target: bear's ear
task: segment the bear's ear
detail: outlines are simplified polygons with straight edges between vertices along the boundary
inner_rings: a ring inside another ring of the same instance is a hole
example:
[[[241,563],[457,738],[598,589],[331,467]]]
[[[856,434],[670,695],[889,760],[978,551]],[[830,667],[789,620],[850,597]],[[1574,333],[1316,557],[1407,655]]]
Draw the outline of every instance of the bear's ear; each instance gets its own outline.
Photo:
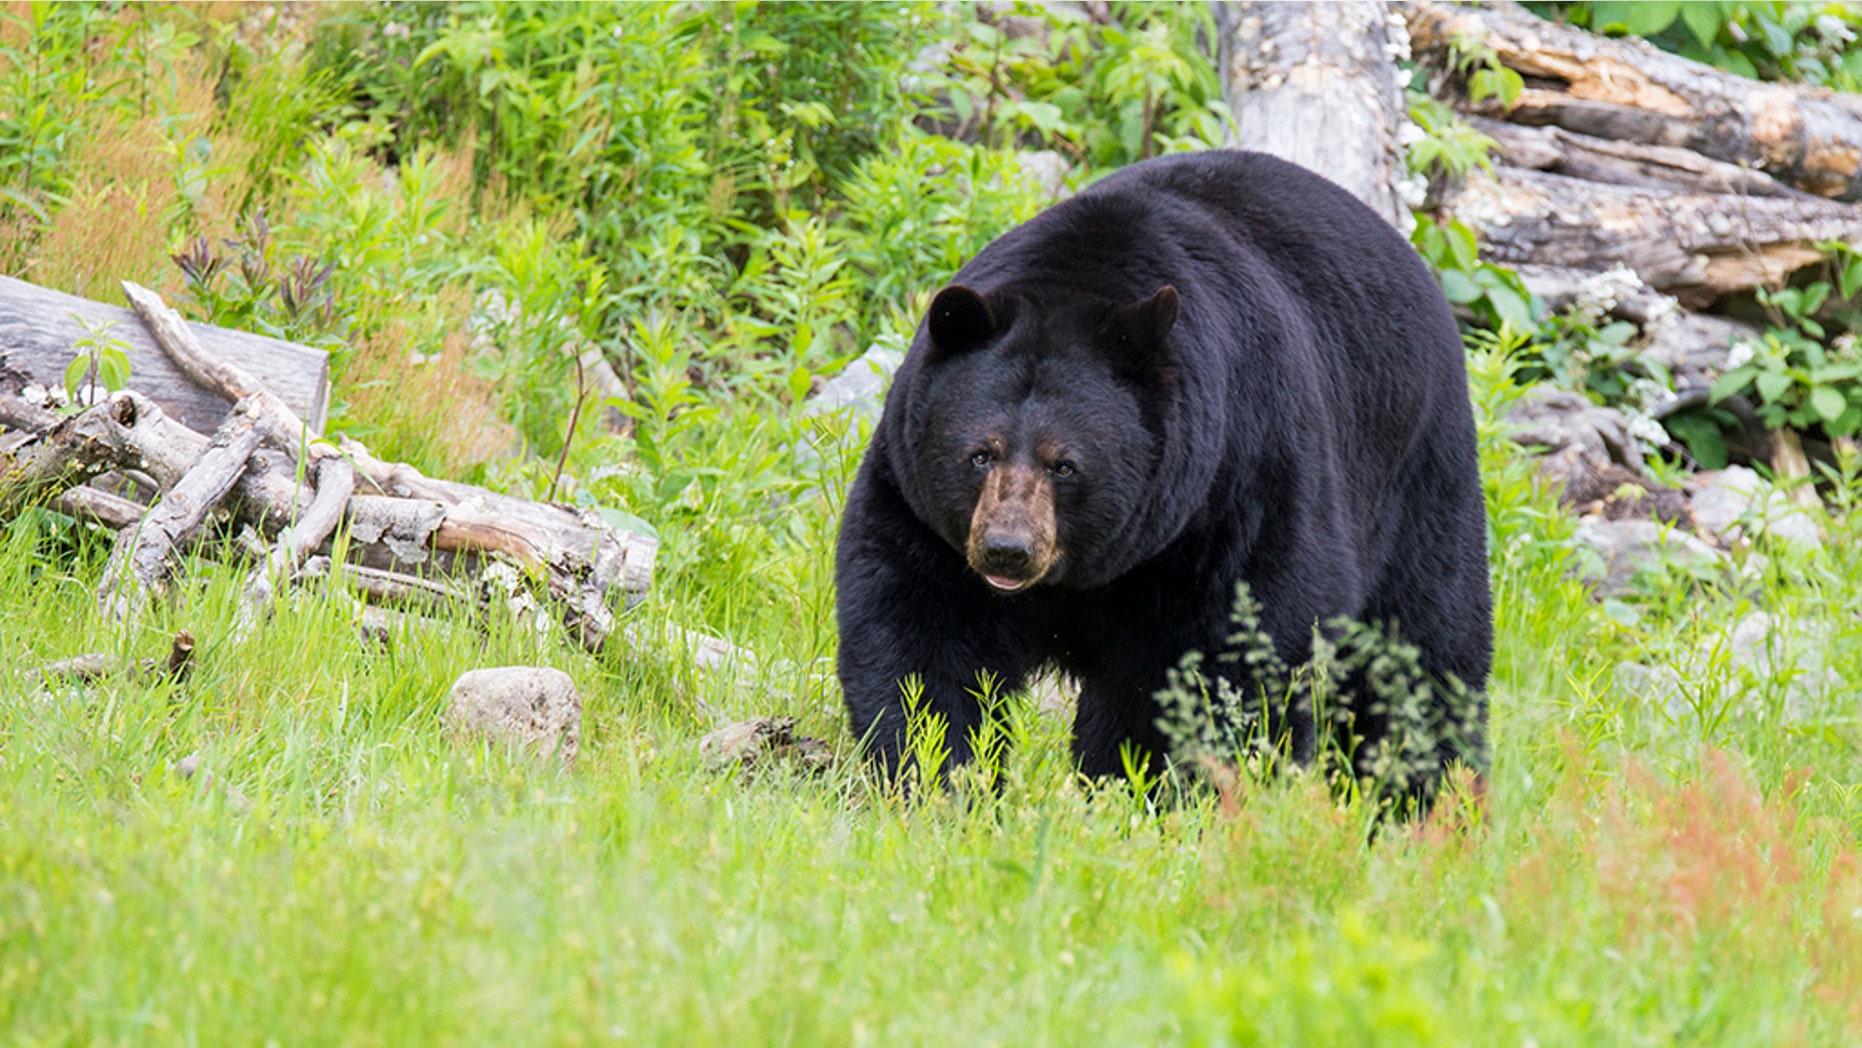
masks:
[[[1159,365],[1163,361],[1166,339],[1179,316],[1179,294],[1174,286],[1166,285],[1149,298],[1120,308],[1114,312],[1107,326],[1121,360],[1127,367],[1142,370]]]
[[[951,285],[942,290],[934,299],[929,309],[928,326],[934,360],[952,357],[980,346],[996,333],[997,323],[994,313],[985,299],[977,292],[963,285]]]

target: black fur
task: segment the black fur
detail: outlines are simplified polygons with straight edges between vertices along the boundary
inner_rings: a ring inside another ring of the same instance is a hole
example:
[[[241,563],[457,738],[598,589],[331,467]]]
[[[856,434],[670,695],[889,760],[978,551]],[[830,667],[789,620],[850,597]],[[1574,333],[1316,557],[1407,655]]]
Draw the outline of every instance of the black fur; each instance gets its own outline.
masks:
[[[1341,615],[1395,624],[1433,676],[1454,676],[1475,690],[1469,717],[1484,730],[1491,623],[1485,520],[1461,341],[1441,292],[1407,241],[1347,193],[1311,172],[1265,155],[1225,151],[1171,156],[1126,168],[997,239],[960,270],[916,335],[849,497],[838,548],[840,675],[852,728],[890,768],[899,763],[905,721],[899,679],[919,675],[927,708],[948,718],[953,762],[970,758],[969,736],[984,715],[973,693],[982,670],[1012,689],[1043,665],[1055,664],[1082,683],[1073,747],[1082,772],[1116,775],[1123,741],[1163,755],[1155,694],[1186,650],[1219,651],[1238,580],[1262,605],[1262,623],[1288,666],[1310,659],[1314,626]],[[1023,592],[999,593],[965,563],[964,546],[981,482],[977,447],[993,439],[998,454],[1050,469],[1061,554],[1054,572]],[[1314,729],[1294,711],[1294,756],[1311,755]],[[1440,753],[1480,760],[1480,734]],[[1376,741],[1378,718],[1365,714],[1353,729]]]

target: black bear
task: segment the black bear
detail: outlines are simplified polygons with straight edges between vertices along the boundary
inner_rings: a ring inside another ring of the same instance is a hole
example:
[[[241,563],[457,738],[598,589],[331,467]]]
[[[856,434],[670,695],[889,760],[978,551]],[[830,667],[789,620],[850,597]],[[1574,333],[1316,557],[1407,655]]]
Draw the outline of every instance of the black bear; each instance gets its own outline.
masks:
[[[853,731],[890,770],[904,757],[907,716],[902,680],[916,677],[924,710],[946,717],[951,763],[964,763],[985,713],[977,696],[980,672],[1012,690],[1043,666],[1056,666],[1081,684],[1072,747],[1082,773],[1119,774],[1126,744],[1156,759],[1168,752],[1155,696],[1185,652],[1222,649],[1238,584],[1246,582],[1280,659],[1294,667],[1312,658],[1314,631],[1340,616],[1393,627],[1432,678],[1466,685],[1431,692],[1468,731],[1439,743],[1439,761],[1482,762],[1492,630],[1484,509],[1462,345],[1449,307],[1424,263],[1397,232],[1338,186],[1298,166],[1258,153],[1213,151],[1158,158],[1121,170],[988,244],[934,299],[895,378],[845,509],[837,556],[840,679]],[[1350,730],[1365,753],[1376,749],[1385,716],[1347,685],[1342,700],[1363,705]],[[1309,710],[1283,710],[1293,758],[1310,759],[1316,733]],[[1410,790],[1426,803],[1433,781]]]

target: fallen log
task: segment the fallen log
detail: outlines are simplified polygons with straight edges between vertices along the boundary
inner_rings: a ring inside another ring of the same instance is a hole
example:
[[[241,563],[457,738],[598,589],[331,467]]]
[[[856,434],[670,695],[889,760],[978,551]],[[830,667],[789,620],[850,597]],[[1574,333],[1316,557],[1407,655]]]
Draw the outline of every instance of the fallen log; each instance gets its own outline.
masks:
[[[1443,206],[1480,235],[1486,259],[1508,265],[1528,264],[1599,272],[1619,263],[1631,267],[1649,287],[1673,295],[1690,308],[1705,308],[1726,293],[1779,283],[1794,270],[1823,259],[1819,241],[1862,241],[1862,208],[1810,197],[1766,198],[1606,184],[1498,164],[1492,173],[1477,170],[1443,196]]]
[[[122,622],[132,619],[149,597],[163,594],[174,560],[240,477],[264,434],[251,416],[236,409],[181,478],[155,502],[139,522],[121,531],[98,588],[99,602],[105,614]]]
[[[1820,199],[1780,183],[1762,171],[1714,160],[1684,148],[1633,143],[1595,137],[1552,126],[1532,127],[1472,115],[1468,123],[1497,143],[1499,159],[1512,166],[1613,185],[1759,197]]]
[[[239,397],[226,397],[196,383],[172,360],[132,310],[111,306],[0,276],[0,423],[12,428],[40,430],[47,427],[43,405],[30,404],[20,396],[28,384],[61,390],[64,372],[74,355],[74,343],[89,336],[83,321],[96,325],[110,324],[109,337],[125,342],[130,364],[129,386],[162,406],[167,415],[201,434],[212,434]],[[328,355],[322,351],[268,337],[195,323],[183,324],[206,352],[251,374],[264,374],[267,390],[300,417],[314,435],[322,431],[328,407]]]
[[[1420,0],[1405,8],[1413,49],[1444,69],[1451,64],[1441,59],[1452,49],[1484,48],[1525,80],[1525,87],[1504,115],[1514,123],[1557,126],[1586,135],[1652,146],[1681,147],[1716,160],[1758,168],[1782,183],[1819,196],[1848,201],[1862,200],[1862,99],[1804,85],[1758,82],[1668,53],[1633,38],[1612,39],[1540,19],[1515,3],[1475,7]]]

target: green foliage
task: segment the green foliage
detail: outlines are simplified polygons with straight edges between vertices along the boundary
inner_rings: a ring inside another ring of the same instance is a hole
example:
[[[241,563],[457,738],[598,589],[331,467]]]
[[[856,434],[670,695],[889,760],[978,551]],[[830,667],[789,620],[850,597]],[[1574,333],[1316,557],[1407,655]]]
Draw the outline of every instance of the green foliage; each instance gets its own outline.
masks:
[[[149,5],[134,5],[119,17],[112,4],[77,0],[69,3],[36,3],[0,9],[0,164],[0,268],[17,272],[54,211],[65,204],[73,185],[69,158],[109,120],[130,114],[148,114],[158,91],[172,80],[179,55],[198,42],[193,34]]]
[[[1862,50],[1855,47],[1862,16],[1853,6],[1841,3],[1782,0],[1691,0],[1647,0],[1617,2],[1531,4],[1527,6],[1601,33],[1638,35],[1665,49],[1744,76],[1766,80],[1789,80],[1850,91],[1862,88]]]
[[[99,386],[107,393],[118,391],[126,386],[130,370],[127,343],[110,334],[114,321],[96,322],[73,313],[72,318],[85,329],[86,334],[73,343],[74,357],[65,370],[63,378],[67,404],[74,410],[100,401]]]
[[[1520,331],[1532,330],[1543,310],[1517,276],[1509,269],[1480,260],[1477,236],[1469,227],[1454,218],[1442,223],[1425,215],[1418,215],[1416,228],[1411,235],[1412,243],[1435,270],[1448,301],[1467,308],[1481,325],[1492,328],[1507,324]]]
[[[1079,10],[1052,5],[1019,2],[992,20],[966,21],[950,54],[948,74],[933,74],[926,86],[947,96],[956,138],[977,134],[989,145],[1006,146],[1019,142],[1056,149],[1093,166],[1115,167],[1161,153],[1219,145],[1229,119],[1215,71],[1198,40],[1214,40],[1213,15],[1202,5],[1123,3],[1111,5],[1111,20],[1098,23]]]
[[[1853,696],[1862,672],[1862,537],[1845,514],[1821,550],[1734,551],[1736,574],[1595,606],[1572,576],[1571,527],[1504,436],[1502,414],[1546,358],[1529,344],[1531,302],[1452,225],[1418,237],[1484,323],[1468,355],[1492,538],[1497,635],[1489,804],[1366,843],[1372,798],[1289,770],[1228,796],[1155,806],[1140,789],[1080,784],[1068,758],[1068,718],[979,681],[990,711],[956,789],[898,796],[846,759],[820,779],[774,769],[749,781],[704,770],[694,744],[715,720],[787,713],[849,755],[833,669],[833,551],[840,499],[857,461],[861,423],[808,415],[796,401],[868,345],[904,346],[924,296],[987,240],[1045,203],[1007,146],[1049,145],[1075,159],[1074,185],[1140,154],[1216,140],[1211,73],[1190,64],[1205,8],[1112,4],[1110,24],[1023,10],[1050,32],[1040,49],[958,29],[972,13],[925,5],[405,5],[293,8],[238,24],[157,4],[15,6],[0,41],[0,163],[8,272],[37,264],[74,188],[114,177],[94,148],[130,126],[160,190],[111,233],[158,227],[160,246],[189,260],[169,274],[195,316],[334,345],[340,425],[437,473],[485,438],[477,479],[513,492],[557,497],[663,538],[652,595],[600,657],[535,633],[501,608],[365,639],[340,585],[313,583],[251,631],[237,629],[245,570],[210,533],[144,626],[126,632],[94,610],[109,537],[45,509],[13,516],[0,531],[0,624],[17,668],[0,682],[0,1024],[21,1043],[944,1042],[1837,1043],[1854,1034],[1854,829],[1862,815]],[[574,674],[585,701],[582,755],[572,771],[448,736],[436,727],[448,685],[466,668],[544,661]],[[1781,623],[1831,624],[1815,645],[1832,680],[1707,660],[1679,702],[1618,680],[1619,662],[1691,667],[1760,604]],[[181,626],[201,639],[186,681],[45,682],[32,668],[83,651],[158,655]],[[758,657],[741,675],[695,669],[681,639],[696,629],[726,637]],[[959,138],[945,81],[994,68],[1010,78],[970,94],[997,115]],[[1835,505],[1862,503],[1853,456],[1826,477]],[[1838,306],[1772,302],[1835,333]],[[1412,694],[1398,651],[1386,669],[1396,697]],[[950,748],[925,719],[921,758]],[[596,388],[585,364],[600,358],[617,384]],[[170,770],[191,753],[212,776]]]
[[[1412,89],[1408,96],[1410,117],[1423,135],[1406,147],[1405,154],[1407,167],[1413,173],[1457,179],[1478,168],[1492,172],[1491,154],[1497,144],[1488,136],[1476,130],[1447,104]]]

